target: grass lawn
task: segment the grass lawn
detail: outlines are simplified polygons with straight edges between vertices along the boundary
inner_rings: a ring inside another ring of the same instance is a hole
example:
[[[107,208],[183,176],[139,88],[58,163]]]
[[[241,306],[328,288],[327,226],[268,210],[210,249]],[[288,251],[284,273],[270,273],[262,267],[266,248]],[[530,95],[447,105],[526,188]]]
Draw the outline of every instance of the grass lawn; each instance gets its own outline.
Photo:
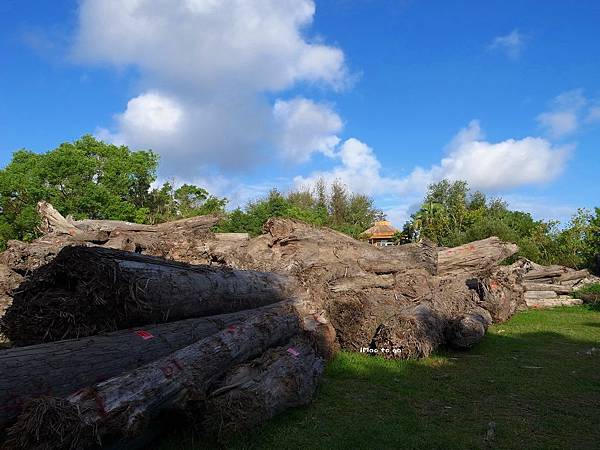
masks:
[[[388,361],[378,357],[343,352],[329,365],[313,404],[282,414],[260,429],[242,436],[233,437],[220,448],[235,449],[429,449],[485,448],[484,438],[490,422],[495,422],[495,439],[489,447],[503,449],[600,449],[600,311],[584,307],[573,307],[548,310],[532,310],[520,313],[504,324],[493,326],[480,344],[470,352],[442,352],[433,357],[417,361]],[[160,443],[158,450],[188,450],[219,447],[209,446],[187,432],[178,432]]]

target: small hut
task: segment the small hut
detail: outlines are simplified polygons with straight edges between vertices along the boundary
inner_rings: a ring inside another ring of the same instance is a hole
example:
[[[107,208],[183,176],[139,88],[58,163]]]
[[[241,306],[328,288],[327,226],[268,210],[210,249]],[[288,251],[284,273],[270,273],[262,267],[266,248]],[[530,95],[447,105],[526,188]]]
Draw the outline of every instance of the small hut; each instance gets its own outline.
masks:
[[[384,220],[382,221],[378,221],[370,228],[361,233],[361,237],[368,240],[370,244],[378,246],[384,246],[393,245],[393,237],[399,231],[388,221]]]

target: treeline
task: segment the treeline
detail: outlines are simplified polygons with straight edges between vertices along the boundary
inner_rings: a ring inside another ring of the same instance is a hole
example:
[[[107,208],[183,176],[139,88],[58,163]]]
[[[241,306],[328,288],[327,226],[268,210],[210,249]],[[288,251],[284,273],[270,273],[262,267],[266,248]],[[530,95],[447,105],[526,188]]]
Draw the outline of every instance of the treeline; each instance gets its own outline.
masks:
[[[154,187],[159,156],[151,151],[131,151],[127,147],[107,144],[99,141],[89,135],[71,143],[65,143],[50,151],[40,154],[25,150],[15,152],[9,164],[0,173],[0,250],[4,248],[6,241],[10,239],[30,240],[39,236],[36,206],[39,200],[48,200],[63,214],[72,216],[76,219],[112,219],[151,224],[181,218],[223,211],[226,200],[212,196],[205,190],[196,186],[184,185],[178,188],[167,182],[158,187]]]
[[[357,238],[377,220],[381,220],[384,216],[383,212],[375,208],[373,200],[369,197],[364,195],[351,193],[341,182],[335,181],[329,186],[322,180],[318,180],[315,186],[284,194],[276,190],[272,190],[265,198],[251,202],[243,209],[239,208],[227,214],[226,219],[217,227],[218,231],[227,232],[247,232],[254,236],[260,234],[264,223],[271,217],[285,217],[298,219],[311,224],[321,226],[326,226]]]
[[[466,182],[462,181],[451,182],[444,180],[430,186],[420,209],[412,215],[397,239],[404,241],[413,241],[422,238],[427,238],[443,246],[451,247],[493,236],[518,244],[521,250],[517,256],[522,256],[541,264],[559,264],[576,268],[597,268],[600,251],[600,208],[595,208],[594,213],[580,208],[565,227],[561,227],[559,222],[536,220],[528,213],[510,210],[506,202],[499,198],[489,199],[479,191],[471,192]]]
[[[88,135],[72,143],[66,143],[46,153],[40,154],[25,150],[15,152],[11,161],[0,173],[0,250],[11,239],[30,240],[39,236],[36,203],[42,199],[51,202],[61,213],[75,218],[112,219],[152,224],[181,218],[212,213],[222,214],[223,219],[215,230],[223,232],[246,232],[258,236],[267,219],[274,216],[295,218],[316,225],[330,227],[356,238],[376,221],[385,217],[374,205],[373,200],[367,196],[350,192],[341,182],[334,182],[330,187],[321,180],[312,186],[285,194],[273,189],[266,197],[229,212],[224,211],[228,200],[211,195],[203,188],[187,184],[176,188],[170,181],[156,187],[158,156],[151,151],[131,151],[127,147],[105,144]],[[560,227],[558,222],[534,220],[529,213],[511,210],[501,198],[488,199],[482,192],[471,192],[466,182],[449,182],[445,180],[430,186],[421,206],[394,238],[400,244],[427,238],[442,246],[450,247],[495,235],[505,240],[517,243],[521,249],[520,255],[542,264],[561,264],[577,268],[596,266],[600,251],[600,208],[594,211],[580,210],[565,227]]]

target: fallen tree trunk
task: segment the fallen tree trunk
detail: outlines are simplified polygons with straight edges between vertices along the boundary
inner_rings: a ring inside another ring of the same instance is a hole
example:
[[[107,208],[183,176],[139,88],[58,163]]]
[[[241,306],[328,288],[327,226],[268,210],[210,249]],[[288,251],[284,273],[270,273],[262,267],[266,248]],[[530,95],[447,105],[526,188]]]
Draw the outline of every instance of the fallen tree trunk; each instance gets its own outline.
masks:
[[[582,269],[584,270],[581,270],[569,272],[564,273],[558,277],[557,281],[560,283],[567,282],[565,281],[580,280],[586,278],[590,276],[590,272],[586,269]]]
[[[524,293],[524,297],[526,300],[535,299],[547,299],[556,298],[559,296],[558,295],[555,291],[551,290],[548,290],[544,291],[527,291]]]
[[[26,406],[17,423],[8,430],[5,449],[89,448],[98,445],[110,445],[122,449],[127,448],[129,443],[148,429],[159,414],[172,409],[184,410],[205,397],[211,384],[233,366],[259,356],[268,349],[286,342],[300,331],[299,320],[290,308],[290,312],[266,313],[253,316],[241,324],[222,331],[135,370],[85,389],[62,400],[50,397],[33,400]]]
[[[268,420],[284,410],[306,404],[311,401],[320,376],[324,368],[324,361],[317,354],[305,338],[298,337],[293,339],[284,346],[268,350],[261,357],[230,369],[224,378],[217,384],[209,395],[206,403],[203,424],[204,432],[221,437],[248,430]]]
[[[17,289],[11,306],[0,323],[0,330],[16,345],[30,345],[70,338],[76,338],[149,323],[157,323],[226,313],[255,308],[287,299],[293,296],[296,288],[290,277],[273,273],[236,270],[203,266],[192,266],[151,257],[96,247],[67,247],[51,262],[34,273]]]
[[[254,315],[269,311],[285,310],[286,301],[254,310],[196,319],[190,319],[171,323],[126,330],[74,340],[69,340],[10,349],[0,352],[0,430],[17,417],[26,401],[39,396],[52,396],[63,397],[83,388],[116,376],[163,357],[208,336],[214,334],[228,326],[242,322]]]
[[[537,283],[527,282],[523,284],[526,292],[533,291],[553,291],[559,294],[571,294],[574,290],[569,286],[565,286],[558,284],[553,284]]]
[[[496,265],[503,260],[515,254],[518,250],[518,246],[514,244],[502,241],[496,237],[489,238],[452,248],[442,250],[438,254],[437,275],[476,274],[487,270]]]
[[[543,267],[539,269],[535,269],[528,272],[523,276],[523,280],[533,280],[550,279],[562,276],[563,274],[567,273],[566,268],[559,266],[551,266],[547,267]]]

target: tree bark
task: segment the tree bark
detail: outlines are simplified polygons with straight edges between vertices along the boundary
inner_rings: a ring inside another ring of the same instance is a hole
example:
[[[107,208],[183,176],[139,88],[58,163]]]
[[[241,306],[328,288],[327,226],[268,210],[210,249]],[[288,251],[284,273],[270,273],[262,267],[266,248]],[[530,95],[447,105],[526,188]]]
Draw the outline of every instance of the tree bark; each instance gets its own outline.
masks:
[[[574,290],[569,286],[565,286],[558,284],[549,284],[541,283],[527,282],[523,284],[525,291],[553,291],[559,294],[571,294]]]
[[[244,321],[254,315],[269,311],[285,310],[287,304],[284,302],[253,310],[196,319],[191,319],[160,325],[153,325],[83,338],[9,349],[0,353],[0,429],[15,419],[26,401],[39,396],[54,396],[63,397],[83,388],[116,376],[163,357],[227,327]]]
[[[31,275],[15,292],[13,303],[0,323],[0,330],[16,345],[30,345],[70,338],[75,338],[144,324],[165,322],[232,312],[259,307],[294,297],[296,286],[292,278],[274,273],[236,270],[203,266],[193,266],[136,254],[96,247],[66,247],[54,260]]]
[[[503,260],[515,254],[518,250],[518,246],[514,244],[502,241],[496,237],[491,237],[486,239],[474,242],[457,247],[441,250],[438,254],[438,260],[437,271],[438,275],[447,275],[468,274],[475,275],[480,272],[488,270]]]
[[[324,366],[324,361],[316,353],[308,341],[301,337],[296,337],[284,346],[268,350],[261,357],[235,367],[229,370],[226,375],[212,390],[206,403],[203,423],[205,432],[220,437],[248,430],[270,419],[284,410],[306,404],[311,401]]]
[[[229,328],[181,349],[167,356],[132,371],[87,388],[64,399],[42,398],[29,403],[15,425],[8,430],[6,449],[89,448],[99,444],[125,449],[131,441],[148,430],[159,413],[174,409],[184,410],[192,404],[205,398],[211,384],[233,366],[259,356],[270,348],[285,343],[300,331],[298,318],[290,308],[289,312],[266,313],[255,315],[239,325]],[[59,429],[55,426],[57,422],[63,424]]]
[[[573,271],[565,273],[564,273],[558,277],[557,281],[560,283],[568,281],[577,280],[583,279],[589,276],[590,276],[590,272],[586,269],[582,269],[584,270]]]

